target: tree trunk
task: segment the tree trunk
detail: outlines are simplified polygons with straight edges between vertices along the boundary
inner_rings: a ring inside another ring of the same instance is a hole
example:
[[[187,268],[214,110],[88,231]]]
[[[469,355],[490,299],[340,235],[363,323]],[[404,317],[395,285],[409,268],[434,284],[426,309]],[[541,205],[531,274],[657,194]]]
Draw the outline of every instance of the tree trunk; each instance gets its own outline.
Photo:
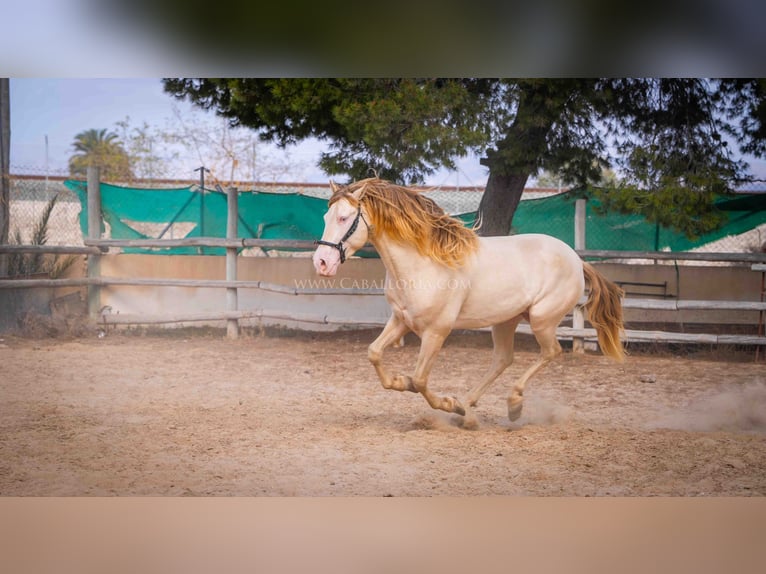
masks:
[[[482,165],[489,166],[489,178],[479,206],[479,215],[481,222],[479,233],[484,236],[505,235],[509,234],[513,217],[528,179],[542,165],[541,160],[546,156],[548,145],[548,136],[564,110],[576,87],[566,80],[554,82],[531,80],[521,84],[515,119],[506,131],[503,138],[496,143],[496,148],[487,152],[487,157],[481,160]]]
[[[481,224],[478,231],[481,236],[501,236],[510,234],[511,223],[527,181],[530,174],[514,174],[504,175],[490,169],[489,177],[479,205],[479,215]]]

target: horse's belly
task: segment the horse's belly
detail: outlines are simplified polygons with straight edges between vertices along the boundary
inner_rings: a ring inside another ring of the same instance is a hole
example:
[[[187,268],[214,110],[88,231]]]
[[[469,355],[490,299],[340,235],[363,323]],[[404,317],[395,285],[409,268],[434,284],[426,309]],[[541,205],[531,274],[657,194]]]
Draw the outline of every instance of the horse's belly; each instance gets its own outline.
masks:
[[[419,335],[427,328],[434,328],[438,330],[449,330],[454,328],[454,321],[460,310],[462,302],[466,299],[465,290],[453,289],[411,289],[387,289],[385,295],[394,315],[398,317],[414,332]]]
[[[510,320],[526,313],[529,306],[528,301],[518,301],[514,304],[509,304],[508,301],[503,302],[496,299],[478,304],[470,304],[465,305],[456,319],[454,328],[459,329],[477,329],[487,327]]]

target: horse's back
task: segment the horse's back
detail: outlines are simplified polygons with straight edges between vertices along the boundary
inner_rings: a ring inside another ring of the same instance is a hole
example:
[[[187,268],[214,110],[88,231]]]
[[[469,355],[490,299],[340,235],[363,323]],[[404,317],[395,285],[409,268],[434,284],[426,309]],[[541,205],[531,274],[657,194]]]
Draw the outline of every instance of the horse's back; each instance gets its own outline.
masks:
[[[483,316],[497,322],[522,314],[527,315],[553,316],[569,312],[584,291],[584,281],[581,260],[574,250],[565,243],[554,237],[541,234],[520,234],[511,236],[481,238],[470,272],[471,288],[462,313],[465,318]]]
[[[521,272],[537,273],[540,278],[548,277],[552,274],[567,274],[582,275],[582,264],[581,260],[574,250],[564,242],[555,237],[543,234],[520,234],[508,236],[480,238],[479,260],[481,265],[486,265],[491,262],[496,263],[505,262],[504,267],[512,267]]]

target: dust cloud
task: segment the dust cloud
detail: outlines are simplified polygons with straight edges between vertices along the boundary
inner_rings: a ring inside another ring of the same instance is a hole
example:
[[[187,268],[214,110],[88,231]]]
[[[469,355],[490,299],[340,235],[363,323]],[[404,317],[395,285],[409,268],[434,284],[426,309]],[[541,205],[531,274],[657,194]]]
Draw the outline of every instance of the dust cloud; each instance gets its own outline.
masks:
[[[657,420],[650,424],[650,428],[658,428],[702,432],[712,432],[716,431],[766,433],[766,383],[759,381],[741,385],[707,396],[700,397],[691,401],[686,407],[661,415]]]
[[[549,400],[540,398],[535,401],[524,401],[529,403],[525,405],[519,422],[537,425],[550,425],[564,423],[570,420],[574,415],[574,408]]]

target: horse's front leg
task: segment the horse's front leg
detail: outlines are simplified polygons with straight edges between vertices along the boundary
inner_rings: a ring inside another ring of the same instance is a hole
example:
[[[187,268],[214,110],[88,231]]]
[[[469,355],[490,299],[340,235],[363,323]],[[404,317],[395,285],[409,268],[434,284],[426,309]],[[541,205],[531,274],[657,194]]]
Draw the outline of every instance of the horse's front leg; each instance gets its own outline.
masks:
[[[436,357],[444,342],[448,333],[443,334],[439,331],[429,330],[423,333],[416,367],[411,382],[417,392],[421,393],[431,407],[460,415],[465,415],[465,410],[457,398],[437,395],[428,389],[428,378]]]
[[[393,390],[417,392],[411,381],[407,378],[399,376],[393,378],[382,365],[382,357],[385,349],[399,340],[410,331],[404,321],[395,314],[392,314],[379,336],[372,342],[368,348],[368,357],[374,368],[384,388]]]

